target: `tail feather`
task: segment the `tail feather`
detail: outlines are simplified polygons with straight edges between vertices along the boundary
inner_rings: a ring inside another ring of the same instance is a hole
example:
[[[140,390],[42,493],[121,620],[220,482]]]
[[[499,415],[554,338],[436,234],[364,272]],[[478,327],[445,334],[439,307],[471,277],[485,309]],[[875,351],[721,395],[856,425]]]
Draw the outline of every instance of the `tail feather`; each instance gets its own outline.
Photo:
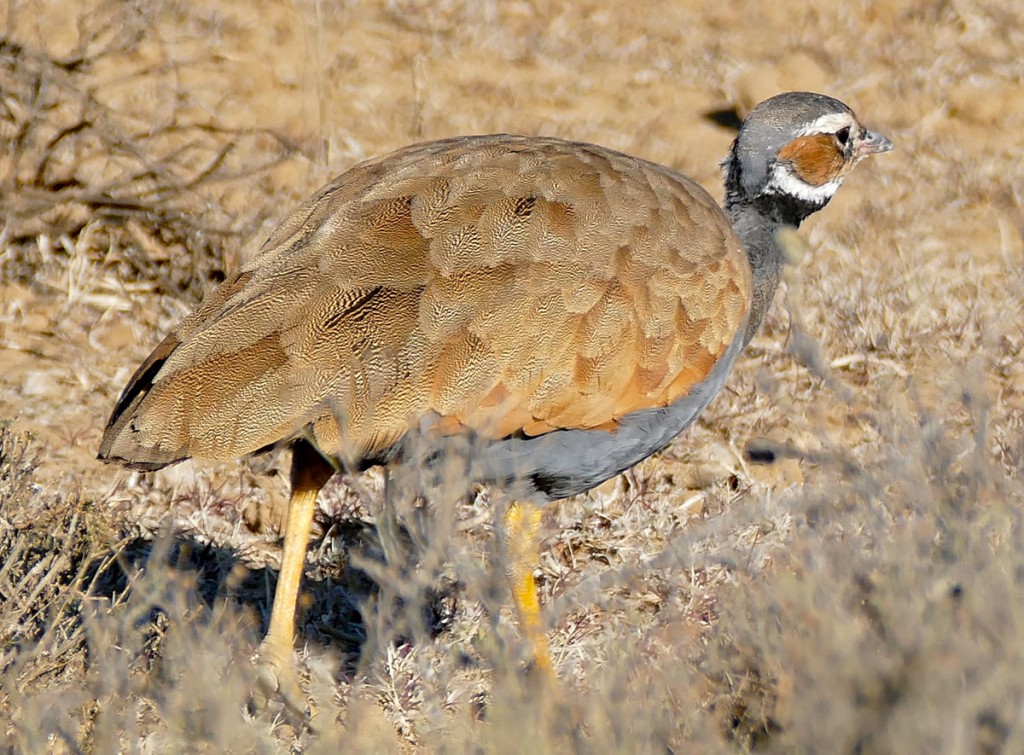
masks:
[[[105,462],[119,462],[132,468],[150,471],[175,463],[189,457],[184,449],[173,451],[165,449],[144,446],[140,444],[137,430],[132,426],[132,422],[166,360],[181,342],[175,333],[170,333],[157,347],[136,371],[119,398],[107,423],[97,457]]]

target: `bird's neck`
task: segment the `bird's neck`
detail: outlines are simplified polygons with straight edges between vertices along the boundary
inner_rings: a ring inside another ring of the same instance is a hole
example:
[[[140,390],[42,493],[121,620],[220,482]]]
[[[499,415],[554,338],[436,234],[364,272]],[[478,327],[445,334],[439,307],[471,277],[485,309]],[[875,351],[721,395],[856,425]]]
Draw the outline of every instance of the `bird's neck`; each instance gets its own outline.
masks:
[[[780,281],[783,263],[783,254],[775,239],[775,234],[782,224],[767,217],[751,205],[740,204],[727,208],[735,232],[739,238],[748,257],[753,275],[753,294],[744,343],[748,343],[756,333],[771,304]]]
[[[760,193],[752,197],[743,190],[737,158],[733,154],[726,168],[726,209],[735,232],[743,245],[752,269],[754,289],[745,339],[746,344],[753,338],[770,306],[781,278],[784,255],[777,242],[777,232],[784,227],[796,228],[808,216],[822,207],[825,203],[814,203],[783,193]]]

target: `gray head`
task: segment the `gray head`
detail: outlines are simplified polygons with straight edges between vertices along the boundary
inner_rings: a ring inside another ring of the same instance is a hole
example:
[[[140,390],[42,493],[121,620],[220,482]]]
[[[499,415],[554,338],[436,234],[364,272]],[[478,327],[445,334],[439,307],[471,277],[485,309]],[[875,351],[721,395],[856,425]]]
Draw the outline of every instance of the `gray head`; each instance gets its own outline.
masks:
[[[773,220],[794,225],[827,204],[853,166],[868,155],[892,150],[891,142],[885,137],[864,128],[849,107],[833,98],[811,92],[790,92],[775,96],[757,105],[746,118],[723,166],[726,171],[726,206],[734,214],[742,206],[752,206]]]

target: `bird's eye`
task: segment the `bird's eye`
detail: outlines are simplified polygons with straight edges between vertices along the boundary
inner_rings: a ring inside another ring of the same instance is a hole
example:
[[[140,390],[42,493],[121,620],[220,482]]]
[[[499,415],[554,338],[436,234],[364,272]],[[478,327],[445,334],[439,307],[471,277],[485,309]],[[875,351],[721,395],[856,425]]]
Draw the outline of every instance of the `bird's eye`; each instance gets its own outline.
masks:
[[[835,133],[835,136],[842,145],[846,145],[848,141],[850,134],[850,127],[843,127]]]

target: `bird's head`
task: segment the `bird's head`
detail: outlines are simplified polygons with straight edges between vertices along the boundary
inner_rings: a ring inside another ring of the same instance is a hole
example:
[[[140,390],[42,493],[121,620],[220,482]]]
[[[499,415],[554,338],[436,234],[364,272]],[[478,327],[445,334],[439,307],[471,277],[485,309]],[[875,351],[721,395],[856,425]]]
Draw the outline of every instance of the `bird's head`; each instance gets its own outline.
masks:
[[[820,94],[805,92],[790,92],[775,96],[757,105],[746,118],[723,165],[726,173],[726,205],[731,210],[740,205],[752,205],[782,222],[794,225],[827,204],[851,169],[868,155],[890,151],[893,145],[887,138],[862,126],[850,108],[840,101]]]

